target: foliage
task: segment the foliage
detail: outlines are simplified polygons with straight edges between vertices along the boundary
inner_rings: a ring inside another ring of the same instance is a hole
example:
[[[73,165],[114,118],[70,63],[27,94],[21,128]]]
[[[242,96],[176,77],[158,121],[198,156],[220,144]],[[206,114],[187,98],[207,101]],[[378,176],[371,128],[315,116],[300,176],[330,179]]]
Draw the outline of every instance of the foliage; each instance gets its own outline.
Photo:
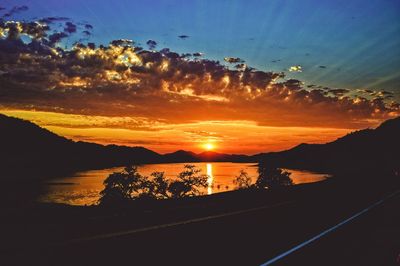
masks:
[[[184,197],[200,195],[201,194],[198,188],[203,188],[207,187],[207,175],[200,175],[201,170],[196,168],[194,165],[185,165],[183,171],[177,175],[177,180],[172,181],[169,186],[168,190],[171,194],[171,198],[180,198]]]
[[[120,172],[115,172],[109,175],[104,182],[104,188],[100,194],[100,204],[104,205],[111,204],[128,202],[132,200],[141,199],[157,199],[180,198],[199,195],[201,194],[200,188],[204,188],[207,187],[207,175],[200,175],[201,170],[196,168],[194,165],[185,165],[183,171],[177,175],[176,180],[167,180],[163,172],[154,172],[149,176],[144,176],[139,173],[136,166],[129,166]]]
[[[144,184],[144,179],[138,172],[136,166],[127,166],[123,171],[119,172],[115,172],[111,174],[105,179],[103,183],[105,187],[100,193],[100,203],[105,204],[111,202],[121,202],[132,199],[134,194],[140,194],[140,191]]]
[[[252,180],[251,178],[245,170],[241,169],[238,176],[236,176],[233,182],[236,185],[236,189],[246,189],[251,187],[252,185]]]
[[[280,168],[275,167],[264,163],[259,163],[258,168],[258,172],[259,176],[255,184],[256,187],[262,189],[266,188],[271,189],[275,189],[281,187],[293,185],[293,181],[290,177],[291,173],[287,172]]]

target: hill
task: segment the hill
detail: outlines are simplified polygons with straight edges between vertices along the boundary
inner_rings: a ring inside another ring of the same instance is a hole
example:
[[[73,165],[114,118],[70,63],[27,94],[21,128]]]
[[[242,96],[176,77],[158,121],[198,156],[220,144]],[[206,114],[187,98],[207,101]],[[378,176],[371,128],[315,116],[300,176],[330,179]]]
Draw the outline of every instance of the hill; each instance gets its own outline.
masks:
[[[64,174],[81,170],[96,169],[106,168],[131,164],[156,163],[169,163],[213,161],[218,161],[222,162],[231,161],[247,161],[255,160],[250,157],[245,155],[235,155],[212,152],[206,152],[197,154],[189,151],[179,150],[175,152],[162,155],[148,149],[141,147],[132,147],[112,145],[102,145],[88,142],[74,141],[60,136],[29,121],[11,117],[0,114],[0,130],[1,134],[0,143],[0,160],[4,170],[2,175],[23,176],[24,178],[37,176],[60,174]]]
[[[282,167],[293,168],[335,173],[347,172],[392,171],[399,168],[400,162],[400,117],[383,122],[380,126],[375,129],[366,129],[353,132],[332,142],[324,144],[301,144],[291,149],[280,152],[258,154],[254,156],[257,160]]]
[[[281,167],[334,173],[347,172],[389,170],[397,169],[400,161],[400,117],[383,122],[377,129],[366,129],[353,132],[332,142],[324,144],[301,144],[286,151],[256,154],[252,156],[220,153],[209,151],[196,154],[189,151],[180,150],[162,155],[142,147],[132,147],[112,145],[103,145],[86,142],[76,142],[57,135],[28,121],[6,116],[0,114],[0,130],[1,134],[0,143],[0,161],[3,168],[2,175],[15,175],[27,178],[45,174],[51,176],[55,174],[64,174],[81,170],[98,169],[132,164],[155,163],[225,162],[256,162],[260,161]]]
[[[149,163],[161,160],[161,155],[157,153],[142,147],[130,147],[111,145],[104,146],[99,144],[84,142],[76,142],[57,135],[28,121],[10,117],[4,115],[0,115],[0,130],[1,134],[0,143],[1,148],[0,151],[1,164],[3,167],[3,174],[21,175],[28,176],[35,176],[38,172],[42,173],[44,168],[46,173],[65,173],[79,170],[103,168],[124,165],[131,163]]]

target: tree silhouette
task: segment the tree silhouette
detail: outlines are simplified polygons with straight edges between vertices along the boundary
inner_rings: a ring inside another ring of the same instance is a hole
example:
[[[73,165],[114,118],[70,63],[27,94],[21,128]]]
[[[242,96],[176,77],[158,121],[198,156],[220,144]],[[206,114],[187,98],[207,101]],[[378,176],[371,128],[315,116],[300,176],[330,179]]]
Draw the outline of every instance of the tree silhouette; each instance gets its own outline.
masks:
[[[135,194],[138,195],[142,194],[141,191],[145,187],[146,179],[138,173],[136,166],[126,166],[123,171],[119,172],[115,172],[111,174],[105,179],[103,183],[105,187],[100,193],[100,204],[105,204],[118,202],[119,203],[126,202],[127,200],[131,200],[135,198]]]
[[[252,185],[252,180],[251,178],[245,170],[241,169],[238,176],[236,176],[233,182],[236,185],[236,189],[246,189],[251,187]]]
[[[191,196],[196,196],[201,194],[199,188],[206,188],[208,184],[207,183],[207,179],[208,179],[207,175],[200,174],[201,170],[197,168],[193,165],[184,165],[184,171],[178,174],[177,180],[172,181],[167,190],[171,193],[171,198],[179,198]]]
[[[288,172],[283,170],[283,169],[272,166],[265,163],[259,163],[258,168],[258,172],[259,176],[255,184],[257,188],[265,189],[265,188],[269,189],[273,189],[285,186],[288,186],[293,185],[293,181],[290,177],[291,173]]]
[[[169,198],[168,192],[168,188],[170,184],[170,183],[165,177],[164,172],[153,172],[151,175],[152,179],[150,182],[149,187],[151,188],[149,192],[153,195],[154,198],[159,199],[164,199]]]
[[[105,187],[100,193],[100,198],[99,203],[102,205],[108,205],[125,203],[137,199],[148,199],[155,200],[159,199],[178,198],[201,195],[200,188],[207,188],[207,175],[200,175],[201,170],[192,165],[185,165],[183,171],[179,173],[176,180],[167,180],[163,172],[154,172],[149,176],[144,176],[139,173],[136,166],[128,166],[123,171],[110,174],[103,183]]]

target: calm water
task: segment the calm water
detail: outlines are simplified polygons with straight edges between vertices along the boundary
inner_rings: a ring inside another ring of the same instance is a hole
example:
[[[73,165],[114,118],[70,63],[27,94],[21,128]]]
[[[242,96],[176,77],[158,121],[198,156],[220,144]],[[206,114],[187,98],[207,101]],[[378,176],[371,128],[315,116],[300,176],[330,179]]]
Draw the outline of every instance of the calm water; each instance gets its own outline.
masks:
[[[53,179],[47,186],[46,193],[40,197],[40,201],[45,202],[62,203],[74,205],[87,205],[96,204],[99,198],[99,193],[103,188],[103,180],[111,173],[117,171],[121,171],[124,167],[118,167],[100,170],[94,170],[79,172],[71,176]],[[201,169],[203,173],[209,175],[208,184],[208,188],[202,193],[207,194],[217,193],[236,189],[232,181],[242,168],[247,172],[254,182],[257,177],[257,166],[253,163],[235,163],[221,162],[213,163],[192,163],[197,167]],[[143,165],[138,168],[140,173],[144,175],[149,175],[155,171],[163,171],[167,177],[174,178],[177,174],[183,170],[184,163],[175,163],[171,164],[159,164]],[[325,179],[327,174],[314,173],[306,171],[288,170],[295,184],[315,182]]]

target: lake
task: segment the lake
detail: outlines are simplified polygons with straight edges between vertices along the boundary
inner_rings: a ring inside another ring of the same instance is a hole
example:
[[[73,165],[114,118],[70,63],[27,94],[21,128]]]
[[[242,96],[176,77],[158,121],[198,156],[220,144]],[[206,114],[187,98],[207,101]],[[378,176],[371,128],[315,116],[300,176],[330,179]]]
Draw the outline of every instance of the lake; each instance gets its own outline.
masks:
[[[85,171],[76,173],[70,176],[52,179],[51,182],[46,183],[45,193],[38,200],[42,202],[60,203],[74,205],[87,205],[96,204],[99,198],[99,194],[103,187],[103,181],[109,174],[117,171],[121,171],[124,167],[115,167],[106,169]],[[191,163],[201,169],[203,173],[208,175],[208,186],[203,193],[208,194],[217,193],[236,189],[233,181],[241,169],[247,172],[255,183],[257,176],[257,165],[253,163],[209,162]],[[149,175],[155,171],[165,172],[165,175],[170,178],[174,178],[177,174],[183,170],[184,163],[171,163],[167,164],[154,164],[142,165],[137,168],[142,175]],[[291,170],[288,169],[295,184],[316,182],[323,180],[328,176],[327,174],[315,173],[307,171]]]

